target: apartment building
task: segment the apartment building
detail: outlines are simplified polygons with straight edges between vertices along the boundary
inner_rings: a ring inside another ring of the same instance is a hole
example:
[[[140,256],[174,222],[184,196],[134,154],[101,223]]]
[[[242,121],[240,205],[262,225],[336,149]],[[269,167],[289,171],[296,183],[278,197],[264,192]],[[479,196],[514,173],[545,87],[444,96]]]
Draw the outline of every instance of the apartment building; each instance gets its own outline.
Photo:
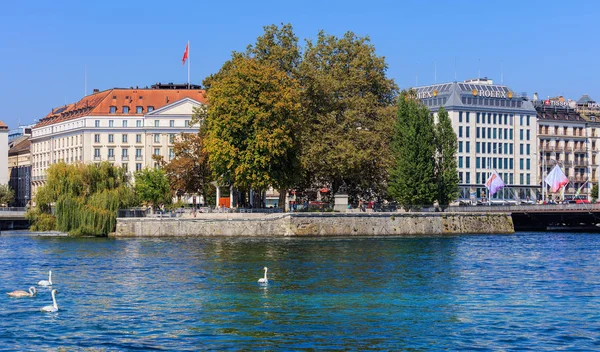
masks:
[[[584,97],[577,102],[573,100],[566,100],[563,96],[539,100],[536,93],[533,100],[537,113],[538,134],[540,155],[538,167],[540,171],[538,182],[542,183],[542,181],[554,165],[558,164],[570,181],[564,190],[564,196],[574,196],[580,188],[580,194],[589,196],[592,184],[598,181],[599,171],[599,155],[600,147],[598,137],[600,133],[600,123],[596,121],[594,114],[590,114],[587,98],[584,105],[585,110],[580,113],[579,103]],[[549,191],[548,197],[557,197]]]
[[[31,144],[32,162],[32,187],[34,195],[37,188],[45,183],[47,167],[60,161],[68,163],[81,162],[85,163],[107,161],[132,172],[156,165],[151,155],[161,155],[167,160],[173,159],[173,143],[178,134],[185,132],[197,132],[197,127],[191,126],[190,122],[195,108],[205,103],[204,91],[198,86],[193,86],[170,84],[158,84],[148,88],[115,88],[103,91],[94,90],[92,94],[85,97],[78,102],[55,108],[32,128]]]
[[[3,151],[0,155],[0,184],[8,184],[8,153]],[[0,145],[4,148],[8,149],[8,126],[1,121],[0,122]]]
[[[493,199],[535,199],[541,187],[537,182],[538,172],[536,163],[537,145],[536,111],[532,103],[524,95],[517,95],[507,86],[494,84],[491,79],[479,78],[460,82],[452,82],[419,87],[414,88],[419,99],[436,115],[441,107],[447,110],[458,139],[458,150],[457,157],[459,177],[460,198],[473,200],[477,199],[484,200],[488,198],[485,182],[493,170],[497,171],[507,186],[494,195]]]
[[[19,207],[25,207],[29,202],[31,198],[31,170],[30,135],[22,135],[11,140],[8,146],[8,167],[9,185],[14,192],[15,195],[13,205]]]

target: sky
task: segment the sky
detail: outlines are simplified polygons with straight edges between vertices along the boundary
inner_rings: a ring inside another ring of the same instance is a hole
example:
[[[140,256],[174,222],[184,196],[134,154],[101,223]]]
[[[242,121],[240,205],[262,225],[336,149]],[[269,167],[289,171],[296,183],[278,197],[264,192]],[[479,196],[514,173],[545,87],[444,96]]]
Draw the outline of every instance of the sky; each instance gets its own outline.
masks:
[[[600,48],[597,23],[600,12],[600,1],[468,1],[464,0],[442,1],[326,1],[159,1],[155,0],[95,1],[6,1],[0,14],[0,99],[2,107],[0,118],[11,128],[30,123],[46,115],[54,107],[77,101],[94,88],[102,90],[115,87],[146,86],[159,82],[186,83],[188,69],[180,63],[186,44],[190,40],[191,82],[199,85],[208,74],[217,72],[233,51],[242,51],[262,34],[264,25],[291,23],[299,40],[315,40],[320,30],[340,37],[349,30],[360,36],[369,36],[377,54],[386,58],[388,74],[400,88],[452,81],[486,76],[509,86],[513,91],[531,96],[537,91],[541,97],[562,95],[576,100],[586,93],[600,101],[600,67],[597,60]]]

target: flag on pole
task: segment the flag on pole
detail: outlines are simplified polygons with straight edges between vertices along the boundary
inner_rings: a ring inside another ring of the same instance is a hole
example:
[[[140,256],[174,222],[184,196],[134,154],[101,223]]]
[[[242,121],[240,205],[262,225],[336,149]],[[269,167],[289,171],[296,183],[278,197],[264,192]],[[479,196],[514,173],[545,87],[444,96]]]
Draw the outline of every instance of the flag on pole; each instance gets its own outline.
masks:
[[[488,179],[485,184],[489,191],[489,194],[490,198],[499,190],[503,188],[505,184],[496,170],[494,170]]]
[[[579,197],[581,192],[581,191],[588,182],[588,180],[586,180],[578,189],[576,192],[576,197]]]
[[[558,164],[550,171],[550,173],[546,176],[545,181],[551,188],[552,192],[556,192],[562,187],[568,184],[569,182],[568,178],[565,175],[561,169]]]
[[[186,64],[185,63],[188,58],[189,42],[187,45],[186,43],[186,48],[182,58],[182,66]]]

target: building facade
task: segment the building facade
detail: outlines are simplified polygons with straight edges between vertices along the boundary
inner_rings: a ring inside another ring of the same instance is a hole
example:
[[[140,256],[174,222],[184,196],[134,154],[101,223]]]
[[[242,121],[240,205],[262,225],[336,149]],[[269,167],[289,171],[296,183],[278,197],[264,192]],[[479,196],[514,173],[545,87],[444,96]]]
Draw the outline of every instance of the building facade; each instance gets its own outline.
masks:
[[[8,163],[9,185],[15,194],[13,205],[19,207],[25,207],[29,202],[31,198],[31,159],[30,146],[31,144],[28,135],[22,135],[9,142],[8,159]]]
[[[557,163],[569,179],[569,183],[560,194],[553,194],[548,189],[545,193],[546,199],[550,198],[575,197],[578,191],[581,197],[590,197],[590,193],[593,183],[597,182],[600,170],[598,166],[599,162],[600,143],[599,139],[600,131],[600,124],[596,119],[593,112],[588,105],[593,103],[586,95],[578,101],[564,99],[562,96],[543,100],[537,99],[537,93],[534,97],[533,102],[536,107],[540,156],[539,162],[540,182]]]
[[[132,172],[156,165],[151,155],[161,155],[167,161],[174,157],[173,150],[173,143],[178,134],[185,132],[196,132],[198,127],[190,124],[195,109],[205,103],[204,91],[193,85],[190,90],[185,86],[166,84],[144,89],[132,88],[128,89],[116,88],[100,92],[96,90],[78,102],[54,109],[33,127],[31,139],[32,171],[32,186],[34,195],[37,188],[45,183],[47,167],[61,161],[68,163],[80,162],[85,163],[106,161]]]
[[[8,153],[3,151],[0,155],[0,184],[8,184]],[[8,126],[1,121],[0,122],[0,145],[8,146]]]
[[[19,125],[19,127],[15,129],[11,130],[9,130],[8,135],[8,140],[11,141],[21,136],[27,135],[31,136],[31,130],[34,125],[35,124],[30,124],[32,125],[25,125],[23,126]]]
[[[532,103],[525,96],[517,96],[508,86],[493,84],[492,80],[484,78],[458,82],[444,83],[414,88],[418,98],[436,116],[441,106],[447,111],[458,138],[458,148],[457,157],[459,177],[460,199],[472,201],[476,200],[485,201],[489,200],[485,183],[492,172],[496,170],[507,186],[494,195],[492,199],[536,199],[541,187],[538,181],[536,111]]]

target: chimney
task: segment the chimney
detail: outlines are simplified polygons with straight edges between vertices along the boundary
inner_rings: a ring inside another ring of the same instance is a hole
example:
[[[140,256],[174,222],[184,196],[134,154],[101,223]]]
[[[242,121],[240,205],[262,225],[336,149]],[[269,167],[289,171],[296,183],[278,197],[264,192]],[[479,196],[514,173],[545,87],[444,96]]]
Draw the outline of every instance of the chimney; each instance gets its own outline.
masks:
[[[537,92],[533,94],[533,100],[536,101],[538,100],[538,93]]]
[[[93,94],[95,94],[99,92],[99,89],[98,88],[94,88],[93,90]]]

